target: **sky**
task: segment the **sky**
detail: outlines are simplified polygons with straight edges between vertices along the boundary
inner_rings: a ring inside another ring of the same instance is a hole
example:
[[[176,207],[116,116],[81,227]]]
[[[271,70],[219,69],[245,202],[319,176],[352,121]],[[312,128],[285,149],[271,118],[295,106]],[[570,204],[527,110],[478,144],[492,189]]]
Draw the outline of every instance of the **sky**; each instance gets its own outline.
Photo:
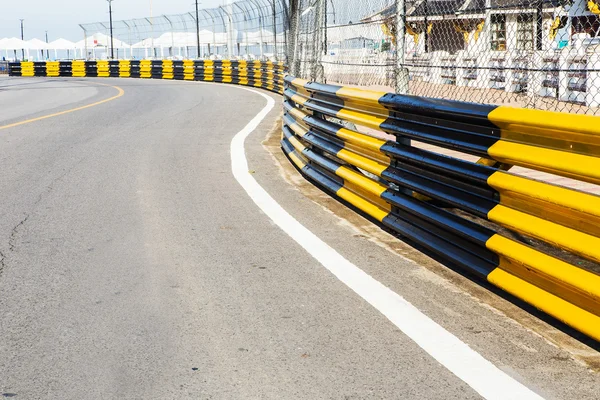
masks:
[[[56,1],[40,0],[0,0],[0,38],[9,37],[20,37],[20,19],[24,19],[24,25],[25,41],[36,37],[45,41],[45,31],[48,31],[49,42],[61,37],[73,41],[83,40],[83,31],[77,24],[91,22],[108,21],[108,2],[104,0],[60,0]],[[114,20],[146,17],[150,15],[150,5],[152,1],[153,15],[174,14],[189,12],[195,9],[194,0],[113,0],[112,4]],[[208,8],[218,6],[225,2],[222,0],[200,0],[201,8]]]
[[[45,40],[45,31],[48,31],[48,40],[53,41],[61,37],[73,41],[83,40],[83,30],[79,27],[80,23],[107,22],[109,17],[107,0],[59,0],[54,2],[46,0],[0,0],[0,39],[6,37],[20,37],[20,18],[24,19],[24,25],[25,41],[34,38]],[[152,3],[152,13],[155,17],[162,15],[180,14],[195,11],[195,0],[113,0],[112,4],[114,21],[136,18],[144,18],[150,16],[150,8]],[[369,15],[391,3],[394,0],[329,0],[329,13],[335,13],[337,18],[330,18],[328,22],[347,23],[351,20],[355,21],[361,16]],[[115,36],[132,43],[151,35],[150,31],[138,30],[138,38],[122,37],[128,34],[124,25],[121,25],[122,31],[115,27]],[[224,4],[229,0],[200,0],[200,8],[213,8]],[[157,32],[168,31],[168,26],[161,27],[157,26]],[[269,0],[260,0],[267,3]]]

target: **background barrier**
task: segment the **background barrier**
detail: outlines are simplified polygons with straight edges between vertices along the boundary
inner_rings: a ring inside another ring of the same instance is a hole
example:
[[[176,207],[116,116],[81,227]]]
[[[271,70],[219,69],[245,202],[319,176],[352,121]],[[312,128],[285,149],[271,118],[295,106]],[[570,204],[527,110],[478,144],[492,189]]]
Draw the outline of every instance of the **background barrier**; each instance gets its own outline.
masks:
[[[283,63],[267,61],[189,60],[101,60],[97,61],[53,61],[9,63],[9,74],[13,76],[34,77],[110,77],[187,80],[216,82],[236,84],[261,88],[278,93],[283,93],[283,80],[284,68]]]
[[[311,181],[393,232],[428,250],[442,260],[473,276],[486,280],[600,342],[600,276],[591,271],[600,271],[600,197],[509,173],[507,169],[516,165],[596,184],[600,183],[600,118],[406,96],[310,82],[288,76],[285,81],[282,148],[296,167]],[[482,157],[478,164],[410,146],[407,138]]]

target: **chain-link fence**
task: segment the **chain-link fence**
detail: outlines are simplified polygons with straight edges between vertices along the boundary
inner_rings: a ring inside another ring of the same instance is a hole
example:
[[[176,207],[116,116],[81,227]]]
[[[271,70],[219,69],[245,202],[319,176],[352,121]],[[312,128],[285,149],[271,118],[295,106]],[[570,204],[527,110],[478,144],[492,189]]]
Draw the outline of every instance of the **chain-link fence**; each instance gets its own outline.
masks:
[[[300,20],[298,25],[298,74],[306,78],[321,78],[328,82],[392,90],[422,96],[590,114],[600,114],[600,8],[598,0],[378,0],[355,1],[335,0],[298,0]]]
[[[289,18],[285,0],[240,0],[218,7],[193,10],[186,14],[154,16],[128,20],[113,21],[113,39],[114,57],[140,59],[144,58],[167,59],[208,58],[282,59],[286,51],[287,36],[289,28],[286,22]],[[83,30],[86,59],[110,58],[110,22],[105,22],[80,24]]]
[[[292,74],[308,79],[439,98],[600,115],[600,0],[256,0],[240,0],[215,8],[196,10],[181,15],[159,16],[114,22],[114,45],[117,58],[231,58],[288,60]],[[109,53],[109,23],[81,24],[84,31],[87,58],[106,58]]]
[[[389,11],[390,0],[350,1],[329,0],[299,0],[300,12],[297,48],[299,75],[308,78],[350,85],[369,86],[394,86],[395,46],[392,46],[391,37],[393,30],[386,30],[385,25],[387,17],[381,13]]]

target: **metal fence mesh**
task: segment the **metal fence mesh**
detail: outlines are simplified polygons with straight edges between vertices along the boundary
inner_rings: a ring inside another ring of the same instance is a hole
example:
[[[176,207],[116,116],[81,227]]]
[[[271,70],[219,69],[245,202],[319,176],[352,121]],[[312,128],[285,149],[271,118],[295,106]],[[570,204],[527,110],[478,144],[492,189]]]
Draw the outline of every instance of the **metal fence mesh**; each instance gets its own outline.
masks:
[[[299,51],[301,70],[299,75],[314,78],[322,78],[333,83],[362,86],[394,86],[394,50],[391,45],[390,36],[391,32],[384,29],[385,17],[378,14],[389,7],[391,0],[372,0],[364,2],[301,0],[300,8]]]
[[[328,82],[398,91],[421,96],[579,113],[598,114],[600,102],[600,19],[600,8],[596,0],[372,0],[360,1],[324,0],[300,0],[299,58],[300,75],[306,78],[321,77]],[[409,80],[403,87],[402,79]]]
[[[154,16],[129,20],[113,21],[113,40],[116,58],[166,58],[170,59],[203,58],[281,59],[285,53],[288,17],[284,0],[240,0],[219,7],[199,9],[197,20],[195,10],[185,14]],[[83,29],[87,58],[107,58],[110,53],[110,22],[80,24]]]
[[[150,58],[230,58],[287,60],[293,74],[307,79],[438,98],[579,113],[600,114],[600,0],[276,0],[241,0],[219,7],[199,10],[198,21],[194,11],[179,15],[150,17],[114,23],[117,57]],[[109,32],[107,23],[82,24],[85,33],[88,58],[106,58]]]

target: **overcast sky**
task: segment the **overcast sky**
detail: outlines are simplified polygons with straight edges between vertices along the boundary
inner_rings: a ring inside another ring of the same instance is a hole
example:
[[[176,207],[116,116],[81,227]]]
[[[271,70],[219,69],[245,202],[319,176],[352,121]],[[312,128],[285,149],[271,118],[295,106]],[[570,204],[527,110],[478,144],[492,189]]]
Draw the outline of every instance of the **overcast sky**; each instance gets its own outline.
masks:
[[[0,5],[0,38],[7,37],[20,37],[20,18],[25,19],[25,39],[27,40],[35,37],[44,40],[45,31],[48,30],[49,42],[61,37],[74,41],[80,40],[84,37],[78,23],[108,21],[108,4],[106,0],[60,0],[56,1],[40,0],[1,0]],[[150,15],[150,0],[113,0],[113,20],[146,17]],[[153,15],[186,13],[195,9],[194,0],[152,0]],[[224,0],[200,0],[201,7],[205,8],[214,7],[225,3]]]

